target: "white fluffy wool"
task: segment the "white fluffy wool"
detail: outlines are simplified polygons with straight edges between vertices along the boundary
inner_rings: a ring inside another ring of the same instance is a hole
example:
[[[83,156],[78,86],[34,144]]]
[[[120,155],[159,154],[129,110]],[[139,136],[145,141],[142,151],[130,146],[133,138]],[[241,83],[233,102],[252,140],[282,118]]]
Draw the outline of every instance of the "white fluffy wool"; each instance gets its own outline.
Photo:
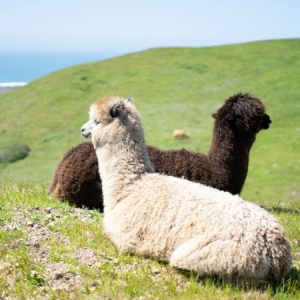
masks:
[[[172,266],[182,269],[194,271],[202,275],[217,275],[229,278],[239,277],[254,280],[274,278],[281,279],[289,273],[291,266],[291,256],[289,242],[282,228],[273,216],[263,209],[242,199],[238,196],[196,183],[173,177],[153,173],[144,142],[144,137],[139,115],[131,101],[115,97],[110,97],[94,103],[91,108],[89,125],[94,122],[95,126],[91,127],[92,138],[99,162],[104,194],[104,227],[106,233],[120,251],[153,257],[159,260],[169,262]]]

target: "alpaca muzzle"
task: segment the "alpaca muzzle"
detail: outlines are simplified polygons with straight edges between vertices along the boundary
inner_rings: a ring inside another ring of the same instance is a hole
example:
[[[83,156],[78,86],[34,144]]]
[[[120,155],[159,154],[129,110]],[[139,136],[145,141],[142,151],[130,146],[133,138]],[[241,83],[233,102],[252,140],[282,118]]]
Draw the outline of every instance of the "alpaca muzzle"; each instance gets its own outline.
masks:
[[[270,125],[272,122],[269,116],[269,115],[266,114],[264,117],[263,122],[263,127],[264,129],[268,129]]]
[[[92,130],[97,126],[96,122],[93,120],[91,120],[87,122],[81,127],[81,135],[86,138],[88,138],[91,134]]]

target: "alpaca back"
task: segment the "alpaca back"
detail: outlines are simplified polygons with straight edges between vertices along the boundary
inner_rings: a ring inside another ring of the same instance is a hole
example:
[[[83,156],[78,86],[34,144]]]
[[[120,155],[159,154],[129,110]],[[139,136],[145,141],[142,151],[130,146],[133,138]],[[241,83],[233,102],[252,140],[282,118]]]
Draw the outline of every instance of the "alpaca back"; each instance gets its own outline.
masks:
[[[214,161],[209,159],[207,155],[188,151],[184,149],[178,150],[161,150],[151,146],[148,146],[149,155],[150,159],[153,163],[156,172],[180,178],[182,178],[216,188],[221,190],[230,191],[228,183],[229,172]]]
[[[99,168],[96,154],[91,142],[85,142],[78,145],[67,152],[59,163],[55,171],[51,184],[48,191],[61,199],[67,199],[70,203],[80,207],[85,206],[89,208],[97,208],[103,211],[103,199],[102,182],[98,172]],[[228,173],[203,154],[190,152],[184,149],[164,151],[152,146],[147,147],[150,159],[156,172],[197,182],[223,190],[228,190],[227,181]]]

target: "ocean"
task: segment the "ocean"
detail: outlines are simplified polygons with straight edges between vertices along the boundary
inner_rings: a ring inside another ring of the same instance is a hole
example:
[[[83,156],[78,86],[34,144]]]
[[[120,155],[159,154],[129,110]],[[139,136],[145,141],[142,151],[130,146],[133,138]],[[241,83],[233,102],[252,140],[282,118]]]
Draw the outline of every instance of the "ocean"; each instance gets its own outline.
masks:
[[[15,82],[30,82],[41,77],[64,68],[83,63],[98,61],[110,58],[118,55],[116,54],[52,54],[20,53],[0,53],[0,83]]]

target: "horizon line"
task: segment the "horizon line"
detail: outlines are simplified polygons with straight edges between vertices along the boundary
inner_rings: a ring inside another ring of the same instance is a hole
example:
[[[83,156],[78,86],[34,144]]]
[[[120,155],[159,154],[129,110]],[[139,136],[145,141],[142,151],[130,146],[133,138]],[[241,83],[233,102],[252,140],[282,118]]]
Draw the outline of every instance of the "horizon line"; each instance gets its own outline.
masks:
[[[123,50],[101,51],[79,51],[65,50],[59,51],[53,50],[49,51],[45,50],[27,49],[21,51],[16,49],[6,50],[0,50],[0,54],[43,54],[48,55],[53,54],[53,55],[57,54],[64,55],[62,54],[75,55],[117,55],[128,54],[137,52],[146,51],[152,49],[176,48],[205,48],[226,46],[262,42],[279,41],[300,39],[300,37],[283,37],[281,38],[272,38],[266,39],[250,40],[237,42],[219,43],[215,44],[215,43],[203,45],[171,45],[158,46],[160,45],[154,46],[150,46],[142,47],[138,49],[138,46],[131,49],[125,48]]]

